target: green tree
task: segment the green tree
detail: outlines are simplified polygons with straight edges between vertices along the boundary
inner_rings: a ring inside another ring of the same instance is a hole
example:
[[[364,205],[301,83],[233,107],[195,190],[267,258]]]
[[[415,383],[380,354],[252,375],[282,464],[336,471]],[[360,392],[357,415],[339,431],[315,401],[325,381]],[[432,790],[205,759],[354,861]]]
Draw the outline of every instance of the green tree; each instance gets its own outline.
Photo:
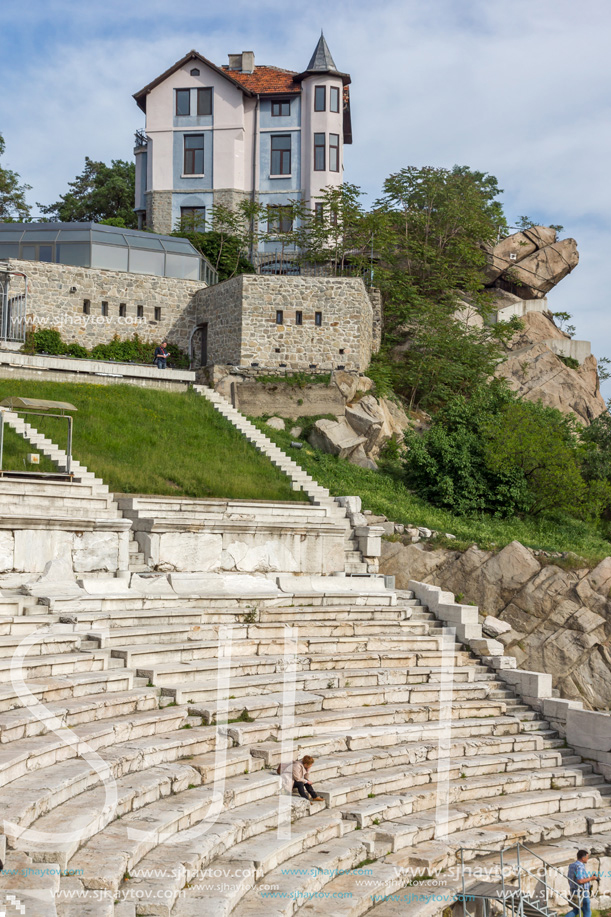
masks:
[[[357,185],[345,182],[339,186],[327,186],[304,207],[296,231],[296,244],[301,251],[301,261],[308,263],[326,263],[330,268],[333,275],[340,275],[348,272],[359,274],[371,267],[372,251],[378,220],[376,212],[366,213],[361,202],[363,193]]]
[[[408,487],[435,505],[463,514],[490,512],[501,517],[528,509],[529,501],[527,483],[522,472],[510,463],[493,469],[486,459],[486,444],[483,432],[491,416],[497,415],[516,398],[504,384],[496,381],[489,385],[482,385],[475,390],[470,398],[460,395],[450,400],[435,416],[429,429],[420,436],[412,432],[406,435],[406,451],[404,457],[405,480]]]
[[[32,189],[30,185],[20,183],[20,178],[19,174],[0,165],[0,222],[28,222],[31,215],[31,209],[27,203],[25,197],[26,192]],[[5,152],[5,141],[0,133],[0,156]]]
[[[468,393],[487,379],[503,356],[502,342],[516,331],[516,322],[491,324],[486,322],[493,310],[491,295],[484,290],[485,245],[493,244],[506,227],[500,203],[494,199],[501,193],[494,176],[456,166],[452,169],[406,167],[384,182],[384,195],[375,206],[377,220],[375,246],[378,259],[374,276],[384,295],[384,353],[393,366],[396,386],[412,405],[434,409],[445,403],[450,393]]]
[[[253,234],[262,209],[259,205],[250,201],[241,201],[236,209],[217,203],[212,210],[210,217],[210,230],[202,232],[199,228],[201,218],[196,214],[189,214],[182,216],[172,235],[189,239],[196,249],[204,255],[218,272],[220,280],[225,280],[237,274],[254,272],[254,268],[248,259],[248,254],[253,242]]]
[[[485,424],[483,429],[485,461],[491,473],[499,473],[510,467],[520,470],[527,483],[530,500],[530,512],[537,514],[558,510],[579,514],[587,503],[588,492],[580,467],[583,450],[580,444],[576,422],[556,409],[537,403],[516,400],[508,404]]]
[[[137,228],[137,218],[134,212],[135,184],[135,164],[122,160],[112,160],[110,165],[86,157],[84,171],[68,184],[69,190],[54,203],[47,205],[37,205],[50,222],[101,222],[126,228]]]

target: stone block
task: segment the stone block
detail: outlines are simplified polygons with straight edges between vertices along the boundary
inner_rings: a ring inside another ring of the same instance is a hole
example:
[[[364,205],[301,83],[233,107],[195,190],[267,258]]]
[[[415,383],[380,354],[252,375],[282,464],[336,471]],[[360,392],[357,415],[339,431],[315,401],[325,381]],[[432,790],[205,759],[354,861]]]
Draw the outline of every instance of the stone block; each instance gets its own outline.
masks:
[[[282,431],[285,429],[285,421],[280,417],[275,416],[269,418],[266,422],[267,426],[275,430]]]
[[[491,615],[487,615],[484,619],[483,626],[483,631],[489,636],[496,637],[511,631],[511,625]]]
[[[208,572],[220,569],[221,563],[222,541],[222,535],[216,534],[185,532],[165,532],[150,535],[150,553],[145,555],[145,561],[157,569],[181,572]],[[142,545],[141,536],[146,533],[138,533],[138,542]]]
[[[59,530],[42,529],[34,530],[15,530],[14,535],[14,570],[21,572],[42,572],[48,562],[57,558],[72,560],[73,533]]]
[[[12,531],[0,531],[0,573],[11,572],[14,567],[14,536]]]
[[[74,542],[73,560],[74,572],[83,573],[98,571],[113,573],[119,569],[119,535],[115,532],[103,532],[93,531],[75,535]]]
[[[499,674],[502,679],[513,686],[522,697],[536,698],[541,700],[552,697],[552,678],[551,674],[528,671],[517,669],[515,670],[501,670]]]
[[[250,573],[287,572],[300,572],[299,558],[292,554],[284,544],[271,540],[256,544],[249,544],[238,540],[227,544],[222,551],[221,560],[221,568],[224,570]]]
[[[607,713],[569,708],[567,712],[567,741],[569,745],[577,745],[581,748],[592,750],[591,756],[596,757],[599,753],[606,754],[611,753],[611,716]],[[611,759],[604,762],[611,763]]]
[[[360,513],[362,510],[362,502],[360,496],[339,496],[334,499],[340,506],[345,507],[348,513]]]

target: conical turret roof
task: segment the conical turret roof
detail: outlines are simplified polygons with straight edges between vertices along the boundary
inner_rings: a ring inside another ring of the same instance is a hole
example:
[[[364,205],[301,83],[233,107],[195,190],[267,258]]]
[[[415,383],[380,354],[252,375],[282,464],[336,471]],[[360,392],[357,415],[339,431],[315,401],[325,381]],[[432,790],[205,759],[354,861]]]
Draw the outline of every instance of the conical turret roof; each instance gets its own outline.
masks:
[[[320,72],[337,71],[337,68],[334,62],[323,33],[321,30],[321,35],[311,59],[305,71],[316,71]]]

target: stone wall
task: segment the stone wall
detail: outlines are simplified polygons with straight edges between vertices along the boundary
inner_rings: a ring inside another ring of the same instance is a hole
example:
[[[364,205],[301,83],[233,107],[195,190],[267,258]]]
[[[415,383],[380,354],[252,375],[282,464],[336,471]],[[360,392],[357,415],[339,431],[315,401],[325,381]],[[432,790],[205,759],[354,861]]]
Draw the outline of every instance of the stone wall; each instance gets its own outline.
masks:
[[[264,573],[277,572],[326,575],[345,570],[345,526],[335,518],[328,515],[325,507],[299,503],[227,500],[192,500],[180,497],[166,497],[117,495],[117,500],[124,515],[132,521],[134,535],[147,563],[155,570],[202,573],[225,571],[248,573]]]
[[[172,224],[172,191],[145,191],[146,207],[146,224],[147,228],[155,233],[162,234],[168,234],[172,232],[174,228]]]
[[[57,328],[65,341],[78,343],[90,349],[97,344],[109,341],[115,335],[125,339],[137,332],[143,339],[160,341],[166,338],[187,351],[193,324],[194,296],[203,286],[203,282],[39,262],[11,260],[7,263],[10,271],[23,271],[28,276],[28,294],[27,317],[28,327],[45,328]],[[90,315],[83,312],[85,299],[90,302]],[[155,307],[161,308],[161,321],[155,321]],[[126,310],[125,318],[119,315],[120,304],[125,304]],[[108,315],[102,315],[102,302],[107,302]],[[143,316],[139,319],[137,307],[142,307]]]
[[[254,362],[263,368],[285,368],[289,370],[306,370],[314,363],[319,370],[330,370],[342,366],[349,370],[364,371],[370,362],[373,345],[373,308],[362,280],[353,278],[271,277],[256,275],[241,275],[197,294],[197,324],[208,322],[208,364],[229,363],[248,366]],[[296,312],[302,312],[302,325],[296,323]],[[316,313],[320,313],[322,323],[316,326]],[[277,312],[282,312],[282,322],[277,321]]]
[[[372,352],[377,353],[380,349],[382,337],[382,317],[383,313],[382,302],[382,295],[380,290],[376,288],[372,288],[367,291],[372,305],[373,313],[372,344]]]
[[[243,289],[243,274],[232,279],[198,292],[196,298],[195,321],[196,327],[208,324],[207,345],[208,363],[240,365],[241,359]],[[195,366],[201,366],[201,352],[199,348],[194,350]]]

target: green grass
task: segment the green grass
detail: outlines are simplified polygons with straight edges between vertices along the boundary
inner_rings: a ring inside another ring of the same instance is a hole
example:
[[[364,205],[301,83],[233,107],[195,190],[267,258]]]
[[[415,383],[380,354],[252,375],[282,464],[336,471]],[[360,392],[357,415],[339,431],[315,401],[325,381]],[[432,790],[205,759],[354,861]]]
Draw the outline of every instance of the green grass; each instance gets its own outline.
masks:
[[[516,517],[504,519],[482,514],[475,517],[460,516],[433,506],[408,490],[396,476],[378,471],[362,469],[336,457],[319,452],[306,443],[301,450],[290,447],[291,438],[288,433],[261,426],[271,438],[322,485],[328,488],[333,495],[360,495],[364,508],[399,523],[424,526],[442,533],[450,533],[456,536],[456,541],[439,539],[439,544],[456,549],[465,549],[474,542],[483,549],[498,550],[516,539],[528,547],[553,552],[576,552],[592,566],[611,553],[611,543],[595,526],[568,516],[560,518]],[[565,562],[572,566],[580,566],[569,559]],[[559,565],[566,565],[563,559],[558,559]]]
[[[106,482],[113,492],[171,495],[199,498],[230,497],[235,499],[304,500],[303,494],[292,491],[289,479],[281,473],[199,395],[193,392],[176,393],[125,385],[97,385],[13,380],[0,380],[0,401],[12,395],[66,401],[75,404],[73,456]],[[43,417],[25,417],[34,427],[65,449],[67,436],[67,422]],[[25,453],[34,451],[32,447],[7,430],[4,468],[22,470]],[[46,462],[39,470],[53,470],[54,466]]]

